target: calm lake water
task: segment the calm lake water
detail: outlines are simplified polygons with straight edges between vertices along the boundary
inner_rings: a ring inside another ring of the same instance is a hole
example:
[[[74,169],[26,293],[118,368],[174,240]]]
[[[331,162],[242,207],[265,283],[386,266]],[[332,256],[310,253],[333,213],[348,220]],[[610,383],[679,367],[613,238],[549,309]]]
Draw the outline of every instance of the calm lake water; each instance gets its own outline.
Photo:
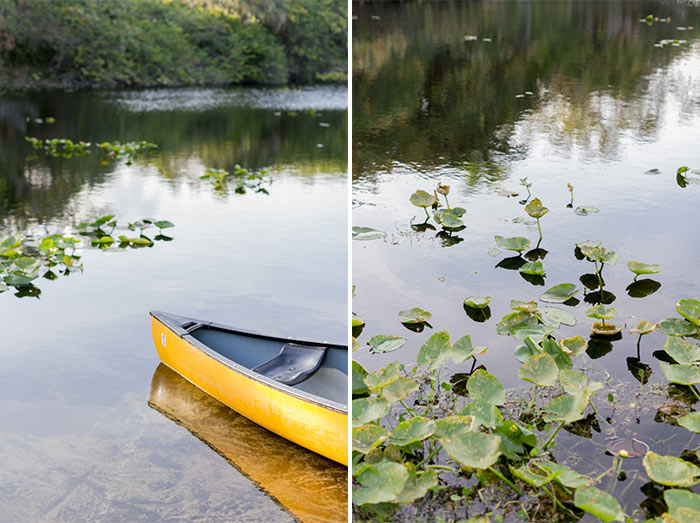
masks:
[[[0,99],[0,239],[20,232],[30,239],[56,232],[74,236],[78,223],[115,213],[121,231],[126,223],[146,217],[169,220],[176,226],[166,231],[173,241],[158,241],[149,249],[92,249],[83,238],[83,272],[35,281],[39,296],[18,298],[13,289],[0,295],[3,332],[0,348],[0,521],[288,521],[300,516],[306,521],[327,521],[346,514],[346,505],[318,510],[283,506],[286,487],[298,498],[325,489],[324,499],[345,502],[347,469],[260,431],[261,449],[273,447],[280,480],[271,488],[255,467],[249,467],[227,451],[235,432],[220,441],[212,440],[191,413],[184,385],[175,377],[164,378],[151,337],[148,310],[164,310],[276,335],[344,342],[347,335],[347,89],[333,86],[297,89],[189,89],[98,92],[3,94]],[[83,157],[55,158],[33,150],[24,136],[97,142],[143,140],[158,144],[157,150],[137,157],[130,166],[123,161],[102,164],[103,155],[96,150]],[[220,194],[209,181],[198,179],[208,167],[233,171],[236,164],[254,170],[269,169],[265,184],[268,193]],[[199,397],[203,419],[215,420],[231,415]],[[170,395],[154,397],[151,388],[165,381]],[[263,464],[270,451],[261,451],[256,466]],[[53,124],[34,122],[48,117],[57,119]],[[296,481],[282,481],[293,470]]]
[[[599,345],[574,363],[611,384],[617,396],[615,405],[599,396],[600,426],[589,439],[561,432],[556,457],[584,473],[605,470],[611,460],[601,452],[610,437],[638,437],[659,453],[678,455],[691,439],[689,431],[659,421],[657,409],[669,401],[657,358],[651,354],[661,349],[666,336],[653,332],[641,342],[641,362],[651,366],[651,379],[638,396],[636,335],[626,333],[641,320],[657,321],[677,315],[674,306],[680,298],[700,298],[697,264],[700,246],[695,239],[700,207],[700,7],[683,3],[621,2],[496,2],[355,3],[353,48],[353,224],[385,231],[384,239],[353,242],[353,310],[367,321],[358,338],[363,347],[353,357],[369,370],[396,360],[412,366],[421,345],[434,332],[445,328],[454,340],[468,333],[475,344],[490,347],[478,360],[507,387],[524,387],[513,354],[517,341],[496,334],[496,323],[509,312],[510,299],[533,300],[556,283],[577,283],[581,304],[566,308],[578,318],[577,326],[560,328],[561,337],[580,335],[589,339],[591,319],[584,316],[594,299],[578,278],[593,271],[593,264],[574,258],[574,243],[597,239],[621,257],[617,265],[604,267],[605,289],[615,295],[616,323],[627,325],[620,340]],[[519,201],[528,195],[519,180],[528,177],[532,191],[551,212],[542,218],[545,280],[532,284],[515,271],[495,266],[509,253],[488,254],[496,246],[493,235],[529,237],[534,248],[539,236]],[[409,196],[419,188],[432,193],[438,182],[451,186],[449,204],[466,208],[465,229],[449,236],[410,227],[425,220],[424,211],[410,204]],[[634,277],[625,264],[631,260],[664,265],[661,273],[649,276],[646,291],[659,288],[643,299],[627,289]],[[624,507],[630,515],[643,502],[654,513],[640,459],[629,467],[640,471],[624,494]],[[414,306],[432,312],[431,327],[417,334],[401,326],[396,313]],[[365,342],[378,333],[407,337],[405,347],[387,354],[370,354]],[[469,296],[492,296],[490,320],[476,321],[466,313],[462,300]],[[684,165],[695,171],[684,188],[677,182],[675,170]],[[578,205],[600,210],[582,217],[573,211]],[[650,13],[671,22],[640,23]],[[570,198],[567,183],[574,186],[574,208],[567,208]],[[449,369],[453,372],[469,372],[470,364]],[[669,45],[655,46],[666,38]]]

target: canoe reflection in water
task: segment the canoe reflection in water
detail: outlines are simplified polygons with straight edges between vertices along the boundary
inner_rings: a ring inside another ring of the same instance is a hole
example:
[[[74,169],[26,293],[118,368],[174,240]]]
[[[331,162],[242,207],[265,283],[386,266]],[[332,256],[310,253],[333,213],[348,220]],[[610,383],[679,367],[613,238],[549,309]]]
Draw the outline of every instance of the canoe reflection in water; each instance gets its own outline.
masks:
[[[291,513],[304,522],[334,522],[347,520],[347,494],[348,468],[292,443],[270,432],[240,415],[201,390],[161,363],[156,370],[152,379],[149,406],[184,427],[226,459],[238,470],[257,484]]]

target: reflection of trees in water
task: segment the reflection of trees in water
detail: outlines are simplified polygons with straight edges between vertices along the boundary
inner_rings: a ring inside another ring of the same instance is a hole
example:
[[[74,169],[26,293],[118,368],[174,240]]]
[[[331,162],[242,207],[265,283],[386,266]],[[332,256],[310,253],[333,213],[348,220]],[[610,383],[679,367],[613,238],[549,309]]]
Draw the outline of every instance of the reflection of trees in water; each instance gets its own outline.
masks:
[[[355,38],[353,43],[354,165],[355,175],[366,179],[392,162],[413,163],[428,168],[447,165],[458,167],[466,161],[492,162],[515,153],[524,155],[527,132],[543,131],[557,147],[585,147],[593,154],[611,158],[617,157],[621,130],[633,133],[637,139],[647,141],[656,139],[664,106],[678,95],[687,114],[698,114],[685,82],[697,83],[697,79],[677,78],[678,55],[687,54],[687,47],[657,49],[653,44],[663,38],[677,37],[676,25],[699,25],[700,9],[682,4],[662,5],[645,2],[585,2],[529,3],[491,2],[486,3],[383,5],[371,4],[356,8]],[[648,26],[638,21],[650,12],[672,17],[672,23]],[[464,41],[465,34],[478,36],[478,41]],[[534,91],[534,96],[519,97],[526,91]],[[692,38],[694,33],[686,32],[680,38]],[[523,114],[528,123],[522,127]],[[514,151],[514,143],[522,144]]]
[[[334,111],[290,113],[240,107],[223,107],[206,111],[190,111],[182,110],[133,113],[109,103],[101,93],[32,93],[25,96],[3,96],[0,100],[0,146],[4,152],[0,159],[0,225],[23,230],[29,220],[42,223],[57,217],[79,215],[79,202],[72,201],[79,192],[105,182],[120,162],[102,165],[104,154],[97,149],[82,157],[52,158],[32,149],[25,136],[44,138],[60,137],[97,143],[118,140],[122,142],[146,139],[159,145],[157,151],[135,158],[135,169],[155,169],[167,179],[186,178],[196,180],[210,167],[233,171],[236,164],[255,170],[279,164],[297,166],[302,173],[346,171],[347,157],[347,111]],[[53,116],[57,121],[52,125],[41,125],[26,121],[27,115],[31,118]],[[327,127],[318,126],[320,122],[329,123]]]

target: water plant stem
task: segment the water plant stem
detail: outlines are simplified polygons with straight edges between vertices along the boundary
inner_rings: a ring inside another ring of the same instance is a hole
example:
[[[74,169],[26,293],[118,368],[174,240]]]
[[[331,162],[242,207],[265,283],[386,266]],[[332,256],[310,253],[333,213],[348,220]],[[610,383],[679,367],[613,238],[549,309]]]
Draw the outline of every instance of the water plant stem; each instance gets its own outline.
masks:
[[[534,405],[536,397],[536,394],[538,389],[538,385],[536,384],[535,384],[531,399],[527,407],[528,410],[532,408]]]
[[[403,406],[412,418],[417,416],[413,410],[409,407],[408,407],[404,401],[405,400],[400,400],[401,405]]]
[[[563,426],[566,423],[562,420],[559,425],[557,427],[552,433],[541,448],[541,450],[546,450],[548,446],[554,438],[558,432]]]
[[[589,403],[596,415],[596,416],[600,417],[600,415],[597,409],[591,399],[590,397],[589,399]]]
[[[555,494],[553,487],[551,491],[544,486],[541,487],[541,489],[551,497],[555,505],[566,512],[570,514],[571,514],[571,511],[564,506],[558,499]]]
[[[537,222],[539,234],[540,240],[541,241],[543,237],[541,229],[540,220],[541,219],[537,218]]]
[[[512,488],[519,496],[523,496],[524,494],[523,493],[514,483],[509,480],[502,474],[496,469],[492,466],[491,466],[486,469],[492,472],[492,473],[498,477]]]
[[[416,469],[419,469],[421,465],[422,465],[427,462],[440,452],[438,451],[442,450],[442,445],[438,445],[434,450],[417,465],[416,464]]]
[[[622,467],[623,458],[621,457],[617,457],[617,466],[615,476],[617,478],[619,477]]]

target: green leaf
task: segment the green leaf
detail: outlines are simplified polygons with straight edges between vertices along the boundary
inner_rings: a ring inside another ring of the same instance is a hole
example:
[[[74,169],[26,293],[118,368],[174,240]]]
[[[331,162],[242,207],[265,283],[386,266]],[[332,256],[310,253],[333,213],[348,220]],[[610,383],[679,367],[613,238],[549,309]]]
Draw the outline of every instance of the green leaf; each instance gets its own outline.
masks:
[[[658,264],[648,264],[640,262],[632,261],[628,261],[627,265],[630,271],[637,275],[648,274],[653,274],[658,273],[662,270],[663,266]]]
[[[588,397],[584,395],[580,396],[573,396],[568,394],[552,399],[545,407],[545,413],[544,420],[548,422],[553,421],[558,421],[567,423],[571,423],[583,418],[583,412],[588,402]]]
[[[434,214],[436,221],[445,228],[449,229],[453,229],[458,228],[463,226],[464,224],[463,220],[456,215],[445,210]]]
[[[613,318],[615,314],[615,308],[611,307],[607,307],[603,304],[599,304],[596,306],[588,309],[586,316],[589,317],[604,320]]]
[[[643,460],[643,464],[649,478],[653,481],[662,485],[680,487],[690,487],[700,482],[700,468],[693,464],[676,457],[670,456],[662,456],[650,450],[645,456]]]
[[[685,319],[675,318],[669,318],[659,322],[657,325],[657,329],[664,334],[671,336],[689,336],[697,333],[698,331],[694,325]]]
[[[363,425],[352,429],[352,450],[366,455],[386,440],[389,436],[386,430],[380,425],[372,423],[372,424]]]
[[[472,296],[468,297],[464,300],[464,304],[472,308],[478,309],[482,309],[487,307],[491,301],[491,296],[483,297],[478,297]]]
[[[162,229],[174,227],[173,223],[167,220],[160,220],[154,222],[154,225],[160,229]]]
[[[481,432],[460,432],[439,439],[445,451],[457,462],[462,466],[474,468],[483,469],[490,467],[497,461],[500,454],[500,439],[498,436]]]
[[[387,400],[383,398],[360,398],[352,401],[352,415],[353,419],[352,426],[356,427],[384,417],[388,414],[391,408],[391,403]]]
[[[405,466],[401,464],[386,460],[381,461],[364,467],[357,477],[357,482],[365,488],[355,489],[352,494],[353,503],[357,505],[373,504],[385,502],[391,502],[395,501],[397,495],[401,493],[409,477],[409,473]]]
[[[474,427],[475,420],[473,416],[467,415],[453,416],[437,419],[434,434],[434,438],[442,438],[452,436],[465,431],[471,431]]]
[[[485,351],[485,347],[478,346],[474,347],[472,344],[471,339],[469,335],[465,335],[454,343],[450,352],[450,358],[453,363],[458,364],[463,362],[469,358]]]
[[[700,368],[694,365],[682,364],[676,365],[659,362],[662,371],[666,378],[671,382],[683,385],[691,385],[700,384]]]
[[[438,481],[438,476],[436,471],[430,470],[418,473],[414,470],[410,468],[408,479],[403,489],[396,497],[396,502],[401,503],[410,503],[425,496],[428,491],[437,485]]]
[[[575,506],[597,517],[605,522],[618,521],[625,521],[625,515],[619,503],[608,493],[594,487],[581,487],[576,490],[574,497],[574,502]]]
[[[386,233],[367,227],[352,226],[352,239],[354,240],[363,241],[372,240],[384,237]]]
[[[530,239],[523,237],[504,237],[497,235],[495,237],[495,241],[499,248],[512,251],[521,252],[528,249],[530,245]]]
[[[433,334],[420,348],[416,360],[419,366],[427,366],[429,370],[434,370],[439,368],[448,360],[451,348],[448,332],[443,330]]]
[[[364,383],[370,388],[373,393],[377,393],[384,387],[398,379],[401,365],[399,361],[395,361],[382,368],[367,374],[364,379]]]
[[[680,417],[677,421],[678,425],[683,427],[693,432],[700,433],[700,412],[692,412],[688,414]]]
[[[697,327],[700,327],[700,301],[693,299],[685,299],[679,301],[676,307],[677,312],[686,319]]]
[[[676,489],[664,490],[664,499],[668,507],[668,512],[674,520],[679,522],[684,521],[700,521],[700,495],[694,493],[686,490]],[[684,512],[682,509],[686,509]]]
[[[581,354],[587,350],[587,341],[580,336],[576,336],[568,338],[559,340],[560,347],[564,350],[569,352],[572,356],[576,356]]]
[[[364,369],[360,363],[353,361],[352,364],[352,394],[357,395],[367,393],[370,391],[364,382],[364,378],[368,375],[368,372]]]
[[[401,323],[411,324],[415,324],[427,322],[432,318],[432,314],[430,312],[423,310],[419,308],[413,308],[408,310],[403,310],[398,313],[398,318]]]
[[[526,361],[521,367],[518,372],[519,378],[539,386],[551,386],[555,385],[559,374],[559,369],[553,358],[548,354],[544,353],[533,357]]]
[[[539,307],[537,302],[533,300],[534,301],[525,302],[517,300],[511,300],[510,304],[510,308],[515,311],[523,311],[527,312],[531,314],[535,314],[539,311]]]
[[[578,291],[578,290],[575,284],[568,283],[564,283],[555,286],[544,292],[540,297],[541,301],[552,303],[564,303],[574,296]]]
[[[415,392],[419,389],[419,384],[407,377],[399,377],[394,381],[385,386],[382,390],[382,397],[392,402],[400,401],[406,399],[411,394]]]
[[[376,335],[369,340],[368,343],[370,347],[374,352],[383,353],[395,351],[403,346],[407,342],[406,338],[388,335]]]
[[[576,396],[582,395],[585,391],[587,383],[587,378],[584,374],[568,369],[564,369],[560,371],[559,376],[560,382],[562,387],[565,392],[571,395]]]
[[[551,338],[545,338],[542,343],[543,351],[551,356],[554,360],[559,369],[571,369],[572,363],[570,356],[562,350],[560,346]]]
[[[519,272],[524,274],[531,275],[536,275],[543,276],[546,274],[543,265],[541,261],[535,261],[533,262],[529,262],[520,267]]]
[[[360,316],[354,313],[352,315],[352,328],[357,327],[364,326],[365,324],[365,320]]]
[[[535,462],[535,464],[549,474],[559,473],[554,479],[566,487],[575,489],[586,486],[592,481],[586,476],[581,474],[570,468],[551,461]]]
[[[549,212],[549,209],[543,206],[539,198],[534,198],[526,205],[524,209],[527,214],[534,218],[540,218]]]
[[[472,399],[481,399],[493,405],[502,405],[505,401],[505,390],[502,384],[492,375],[483,369],[477,369],[470,377],[467,383],[467,391]]]
[[[692,364],[700,361],[700,347],[692,344],[680,337],[668,336],[665,343],[663,350],[679,364]]]
[[[475,424],[494,429],[499,425],[503,423],[503,418],[501,413],[497,406],[485,400],[478,398],[474,398],[471,403],[456,413],[461,416],[472,416]]]
[[[640,334],[642,335],[650,333],[656,329],[657,324],[642,320],[637,325],[637,327],[629,330],[629,334]]]
[[[529,312],[523,311],[517,311],[504,316],[497,325],[497,333],[503,335],[512,335],[515,331],[524,329],[525,328],[538,328],[539,322],[535,316]]]
[[[541,312],[543,321],[548,324],[556,328],[561,324],[572,326],[576,325],[576,319],[574,315],[569,312],[559,308],[546,306],[541,308],[540,312]]]
[[[433,434],[435,430],[435,422],[422,416],[418,416],[405,421],[396,426],[392,431],[390,435],[391,441],[400,447],[405,446],[425,440]]]
[[[422,190],[418,190],[410,196],[410,202],[415,206],[423,208],[426,208],[437,204],[437,200],[435,197],[435,195]]]
[[[541,474],[529,468],[528,464],[524,464],[517,468],[509,464],[509,468],[513,475],[535,488],[538,488],[550,482],[552,480],[546,476],[548,475]]]

